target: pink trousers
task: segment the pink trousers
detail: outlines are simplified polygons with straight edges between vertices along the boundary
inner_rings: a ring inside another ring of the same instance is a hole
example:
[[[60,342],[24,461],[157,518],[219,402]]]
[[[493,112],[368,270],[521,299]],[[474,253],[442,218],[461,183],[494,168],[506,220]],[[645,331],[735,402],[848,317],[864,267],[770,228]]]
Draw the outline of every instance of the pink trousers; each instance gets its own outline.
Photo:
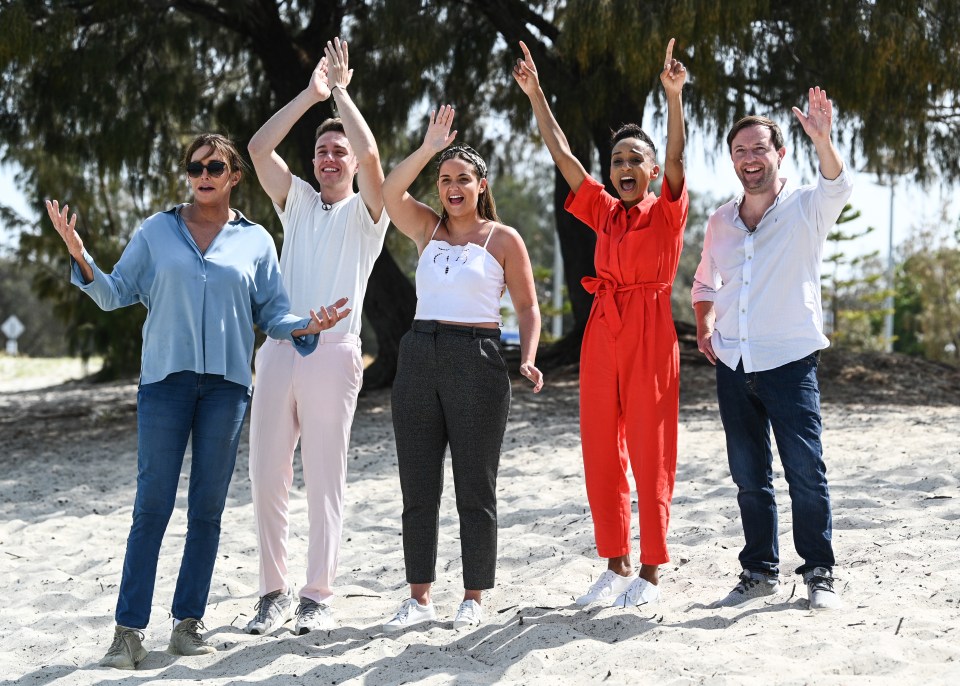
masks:
[[[341,539],[346,462],[350,433],[363,371],[359,337],[353,334],[322,332],[316,351],[305,357],[300,356],[289,342],[267,339],[255,358],[256,382],[252,400],[249,467],[259,547],[260,577],[260,595],[293,587],[288,583],[287,550],[289,526],[289,492],[293,478],[293,455],[299,439],[308,507],[309,531],[306,583],[299,592],[300,597],[324,603],[331,601]]]

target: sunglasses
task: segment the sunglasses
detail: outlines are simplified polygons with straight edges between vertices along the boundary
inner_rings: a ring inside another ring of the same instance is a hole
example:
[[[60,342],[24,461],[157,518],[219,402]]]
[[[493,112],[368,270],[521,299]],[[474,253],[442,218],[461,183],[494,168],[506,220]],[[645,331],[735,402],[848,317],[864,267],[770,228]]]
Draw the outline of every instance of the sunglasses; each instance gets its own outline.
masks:
[[[214,178],[219,177],[226,171],[227,165],[225,162],[214,160],[205,165],[200,162],[196,161],[189,162],[185,168],[188,175],[193,178],[198,178],[202,176],[204,169],[206,169],[209,175]]]

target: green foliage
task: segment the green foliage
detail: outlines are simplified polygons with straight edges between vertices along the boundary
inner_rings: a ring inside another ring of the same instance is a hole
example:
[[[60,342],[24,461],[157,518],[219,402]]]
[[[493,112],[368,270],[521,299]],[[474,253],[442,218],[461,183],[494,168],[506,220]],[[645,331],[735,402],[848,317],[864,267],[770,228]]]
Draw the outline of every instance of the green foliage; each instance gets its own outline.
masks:
[[[541,80],[573,148],[589,170],[609,159],[609,131],[625,121],[642,122],[648,106],[662,120],[662,91],[658,78],[667,39],[677,37],[676,56],[687,64],[691,77],[685,96],[687,123],[721,139],[734,119],[751,112],[770,114],[784,126],[799,151],[810,153],[809,144],[788,109],[803,104],[808,86],[823,85],[838,105],[836,125],[853,165],[928,178],[936,168],[948,179],[960,179],[960,52],[953,48],[960,31],[960,4],[952,0],[823,0],[814,4],[747,0],[682,0],[668,4],[646,0],[371,0],[357,4],[334,0],[152,0],[138,4],[117,0],[9,0],[0,5],[0,155],[25,169],[21,183],[42,215],[41,198],[58,197],[80,210],[84,237],[101,266],[108,268],[142,218],[181,199],[185,191],[176,165],[183,145],[198,130],[221,130],[243,146],[260,124],[304,86],[326,40],[337,34],[349,36],[355,78],[350,90],[371,123],[387,169],[417,145],[427,111],[442,101],[457,105],[458,138],[487,154],[500,177],[496,190],[504,216],[524,232],[533,253],[546,255],[550,241],[526,235],[530,211],[521,192],[514,193],[505,179],[510,174],[552,201],[564,258],[566,283],[576,323],[582,325],[591,302],[578,283],[591,269],[594,236],[559,210],[566,192],[563,182],[543,183],[553,166],[528,154],[534,144],[529,105],[509,74],[521,38],[530,46],[541,72]],[[138,337],[135,312],[101,315],[65,284],[66,265],[59,239],[43,224],[26,230],[20,257],[37,265],[40,290],[54,298],[67,319],[67,338],[79,349],[89,340],[106,356],[109,371]],[[294,171],[308,179],[313,126],[330,111],[325,106],[298,125],[279,150]],[[234,204],[278,234],[280,223],[250,177]],[[387,294],[376,321],[410,306],[411,288],[388,277],[369,293]],[[405,262],[410,245],[391,236],[387,246]],[[678,315],[687,312],[683,283],[674,288]],[[708,179],[689,179],[691,188],[708,188]]]
[[[886,286],[884,269],[877,252],[851,257],[843,251],[843,245],[873,232],[874,228],[870,227],[858,232],[848,231],[842,226],[859,218],[861,213],[847,204],[827,238],[827,246],[830,251],[824,258],[826,269],[822,276],[822,300],[824,304],[826,332],[834,345],[857,350],[886,350],[883,325],[887,311],[885,301],[891,292]]]
[[[953,223],[956,233],[952,236],[945,236],[941,228],[947,221],[935,226],[921,226],[911,239],[902,246],[904,257],[898,272],[897,281],[902,293],[901,311],[903,316],[898,325],[903,334],[903,352],[913,352],[919,350],[929,359],[960,365],[960,224]]]

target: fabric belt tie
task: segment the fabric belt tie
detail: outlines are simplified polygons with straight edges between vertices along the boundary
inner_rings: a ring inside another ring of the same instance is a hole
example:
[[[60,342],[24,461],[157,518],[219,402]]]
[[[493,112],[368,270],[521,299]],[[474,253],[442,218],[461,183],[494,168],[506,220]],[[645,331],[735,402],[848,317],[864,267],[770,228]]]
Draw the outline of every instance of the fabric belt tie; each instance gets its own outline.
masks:
[[[638,290],[650,290],[656,293],[671,293],[671,284],[660,282],[643,282],[631,284],[619,284],[613,281],[596,277],[585,277],[580,280],[582,285],[587,292],[595,295],[597,304],[603,315],[612,334],[616,337],[624,327],[614,294]]]

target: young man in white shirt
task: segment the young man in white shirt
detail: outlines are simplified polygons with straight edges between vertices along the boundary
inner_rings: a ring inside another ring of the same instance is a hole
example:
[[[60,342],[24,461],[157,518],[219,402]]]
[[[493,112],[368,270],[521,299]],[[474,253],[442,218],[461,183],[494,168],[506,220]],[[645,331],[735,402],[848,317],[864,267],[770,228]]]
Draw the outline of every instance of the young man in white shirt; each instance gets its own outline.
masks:
[[[737,485],[745,545],[739,556],[743,571],[735,588],[714,606],[734,606],[780,592],[777,509],[774,497],[770,432],[772,427],[791,494],[795,548],[804,562],[796,571],[804,577],[811,609],[837,608],[841,603],[833,588],[832,514],[820,437],[822,430],[817,372],[820,350],[830,345],[823,333],[820,285],[822,251],[827,236],[852,192],[852,183],[831,137],[833,110],[825,90],[810,88],[808,113],[792,108],[815,147],[819,163],[818,183],[793,189],[777,171],[786,152],[781,129],[766,117],[747,116],[736,123],[727,138],[735,171],[743,186],[743,195],[717,209],[709,219],[692,292],[697,321],[699,349],[717,369],[717,391],[732,478]]]
[[[353,72],[349,69],[347,44],[337,39],[329,44],[307,87],[271,118],[251,139],[248,148],[262,187],[272,199],[284,228],[280,267],[294,314],[330,293],[346,294],[354,312],[322,335],[315,354],[304,364],[286,342],[268,339],[256,354],[256,384],[252,402],[250,440],[250,474],[260,557],[260,598],[246,631],[256,634],[269,633],[291,618],[294,595],[287,578],[288,503],[293,474],[293,454],[299,439],[308,505],[309,531],[306,583],[299,591],[295,634],[335,627],[330,605],[340,545],[348,442],[363,371],[359,337],[362,304],[369,275],[381,250],[389,220],[383,206],[381,187],[384,177],[375,138],[346,90]],[[315,104],[333,97],[341,119],[328,119],[318,128],[312,169],[321,189],[318,194],[306,181],[293,175],[275,149],[295,124]],[[352,189],[355,175],[360,193]]]

